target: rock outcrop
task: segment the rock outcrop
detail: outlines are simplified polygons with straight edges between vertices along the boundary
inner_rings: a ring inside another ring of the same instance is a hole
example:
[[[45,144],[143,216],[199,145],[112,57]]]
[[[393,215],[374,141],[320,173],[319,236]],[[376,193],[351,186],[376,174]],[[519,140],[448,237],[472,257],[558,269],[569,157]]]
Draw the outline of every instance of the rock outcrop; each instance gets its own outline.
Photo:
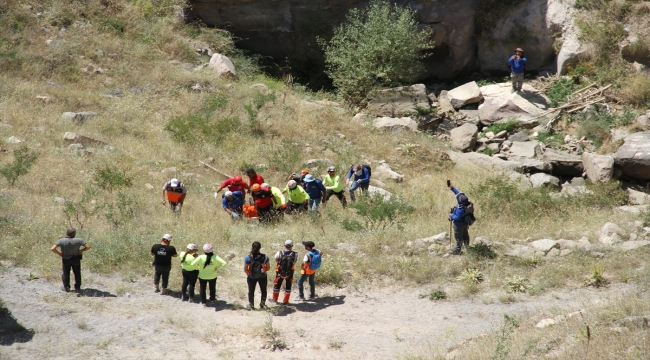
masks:
[[[429,99],[428,101],[425,85],[421,84],[417,84],[410,86],[406,86],[388,89],[373,91],[368,95],[368,105],[364,112],[372,115],[390,117],[400,117],[410,113],[417,113],[418,109],[430,109]]]
[[[451,144],[454,149],[462,151],[469,151],[473,150],[475,144],[476,144],[478,129],[476,125],[467,123],[450,131],[451,140]]]
[[[639,180],[650,180],[650,131],[646,131],[632,134],[626,137],[624,141],[624,145],[619,148],[613,156],[616,167],[620,169],[622,173],[632,178]]]

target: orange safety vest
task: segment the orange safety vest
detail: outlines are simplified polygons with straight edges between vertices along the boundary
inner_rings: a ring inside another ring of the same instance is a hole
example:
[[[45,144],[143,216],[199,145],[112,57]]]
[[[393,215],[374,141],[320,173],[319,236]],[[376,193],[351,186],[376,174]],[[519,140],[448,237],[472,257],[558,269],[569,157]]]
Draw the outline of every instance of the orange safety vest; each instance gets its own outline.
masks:
[[[245,217],[250,218],[257,217],[258,215],[256,207],[254,205],[250,205],[246,204],[242,206],[242,209]]]
[[[183,189],[181,186],[175,187],[168,186],[166,189],[167,196],[167,200],[170,202],[178,202],[180,201],[184,198]]]

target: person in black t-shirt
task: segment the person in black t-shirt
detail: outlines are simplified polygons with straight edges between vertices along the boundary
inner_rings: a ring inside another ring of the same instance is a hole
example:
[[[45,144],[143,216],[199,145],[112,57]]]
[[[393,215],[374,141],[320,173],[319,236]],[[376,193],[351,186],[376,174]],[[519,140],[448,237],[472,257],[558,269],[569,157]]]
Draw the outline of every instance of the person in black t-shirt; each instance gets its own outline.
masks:
[[[172,234],[165,234],[162,238],[160,244],[153,245],[151,251],[151,255],[154,256],[154,260],[152,264],[154,266],[155,272],[154,278],[155,292],[159,292],[163,295],[167,294],[168,292],[167,286],[172,264],[171,257],[177,257],[178,255],[175,247],[170,245],[170,242],[172,238]],[[162,293],[159,286],[161,277],[162,277]]]

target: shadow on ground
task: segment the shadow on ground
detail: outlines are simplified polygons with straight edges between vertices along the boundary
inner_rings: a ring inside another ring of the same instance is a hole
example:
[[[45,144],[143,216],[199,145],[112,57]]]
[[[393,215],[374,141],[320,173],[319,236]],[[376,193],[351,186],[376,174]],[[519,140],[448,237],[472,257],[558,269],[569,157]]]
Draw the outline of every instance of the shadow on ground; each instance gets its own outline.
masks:
[[[293,306],[297,311],[306,312],[314,312],[319,311],[331,306],[342,305],[346,302],[344,300],[346,296],[344,294],[339,296],[330,296],[318,298],[312,301],[306,301],[294,304]]]
[[[0,307],[0,346],[7,346],[16,343],[23,343],[31,341],[34,335],[34,330],[24,328],[14,317],[9,310],[3,307]]]
[[[117,296],[108,292],[90,288],[86,288],[79,291],[78,296],[80,297],[117,297]]]

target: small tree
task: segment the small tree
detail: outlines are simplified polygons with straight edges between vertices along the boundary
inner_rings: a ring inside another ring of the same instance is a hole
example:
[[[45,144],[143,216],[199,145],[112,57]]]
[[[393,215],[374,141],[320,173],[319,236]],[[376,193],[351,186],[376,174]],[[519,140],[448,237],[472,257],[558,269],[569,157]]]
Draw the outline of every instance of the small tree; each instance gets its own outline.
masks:
[[[13,151],[13,162],[0,167],[0,174],[13,186],[15,182],[19,177],[28,173],[30,169],[38,158],[38,154],[27,147],[22,147]]]
[[[374,193],[367,195],[362,195],[358,201],[349,205],[362,219],[362,221],[346,219],[342,221],[342,226],[347,230],[354,231],[365,230],[363,231],[384,230],[396,225],[401,229],[406,217],[414,212],[415,208],[402,199],[393,195],[386,197],[380,193]]]
[[[433,48],[433,42],[429,39],[433,31],[418,29],[418,23],[413,10],[393,5],[387,0],[372,0],[367,9],[352,9],[346,17],[347,22],[336,28],[330,41],[318,40],[325,53],[327,73],[332,79],[333,83],[345,100],[353,104],[362,103],[369,91],[379,87],[397,85],[413,80],[423,68],[420,59],[426,56],[422,51]]]
[[[117,190],[123,188],[131,187],[133,183],[133,176],[129,174],[123,169],[108,165],[96,169],[93,178],[98,187],[111,193],[113,190]]]

